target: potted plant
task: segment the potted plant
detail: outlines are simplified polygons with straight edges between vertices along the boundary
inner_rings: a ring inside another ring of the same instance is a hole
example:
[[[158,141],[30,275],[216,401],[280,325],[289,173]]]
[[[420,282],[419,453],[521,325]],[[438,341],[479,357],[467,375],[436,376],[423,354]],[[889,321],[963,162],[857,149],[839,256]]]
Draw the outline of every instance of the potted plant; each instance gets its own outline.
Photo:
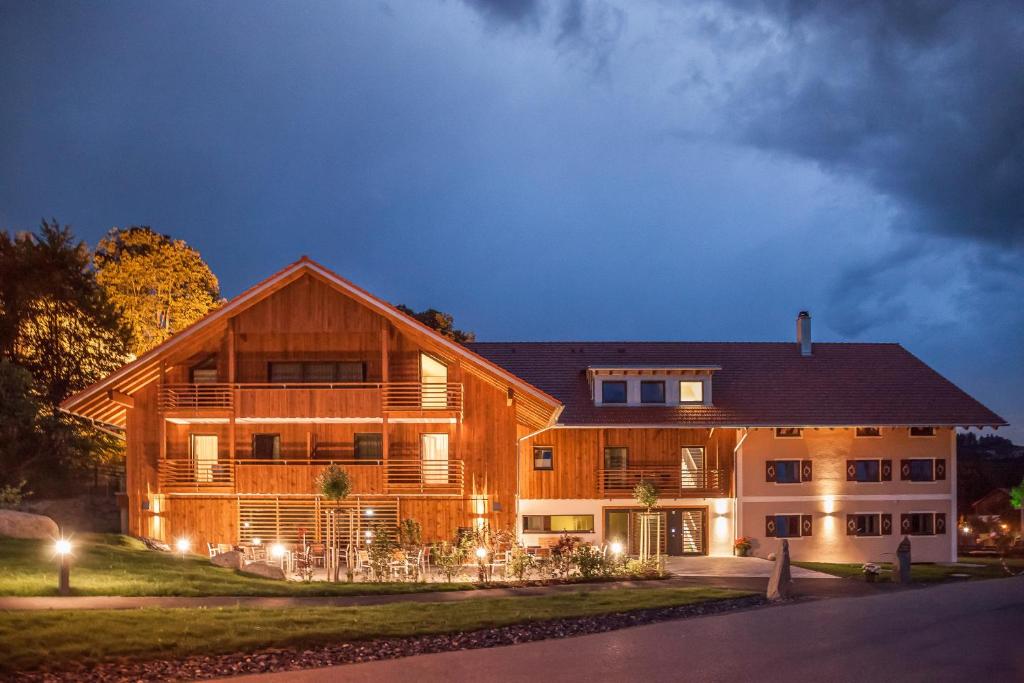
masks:
[[[740,537],[735,540],[734,545],[734,553],[736,556],[745,557],[749,556],[752,545],[752,539],[748,537]]]
[[[874,563],[865,563],[862,567],[866,582],[875,582],[877,579],[880,572],[880,567]]]

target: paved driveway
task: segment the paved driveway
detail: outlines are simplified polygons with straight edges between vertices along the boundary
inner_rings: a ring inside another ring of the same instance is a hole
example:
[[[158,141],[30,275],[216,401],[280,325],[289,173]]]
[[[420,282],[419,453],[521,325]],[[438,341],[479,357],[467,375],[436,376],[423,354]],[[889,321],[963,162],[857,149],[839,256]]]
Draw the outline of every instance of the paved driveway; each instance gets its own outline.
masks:
[[[685,557],[669,557],[666,562],[666,570],[678,576],[727,577],[747,577],[766,578],[770,576],[774,567],[774,562],[754,557],[721,557],[687,556]],[[831,575],[803,568],[791,566],[791,574],[794,579],[799,578],[833,579],[838,578]]]
[[[940,683],[946,681],[1024,681],[1024,649],[1019,645],[1024,626],[1024,577],[956,584],[856,598],[820,600],[714,616],[667,622],[599,634],[488,649],[461,651],[323,669],[230,679],[234,683],[345,681],[428,683],[435,681],[581,681],[778,681],[788,683],[803,681],[891,681]]]

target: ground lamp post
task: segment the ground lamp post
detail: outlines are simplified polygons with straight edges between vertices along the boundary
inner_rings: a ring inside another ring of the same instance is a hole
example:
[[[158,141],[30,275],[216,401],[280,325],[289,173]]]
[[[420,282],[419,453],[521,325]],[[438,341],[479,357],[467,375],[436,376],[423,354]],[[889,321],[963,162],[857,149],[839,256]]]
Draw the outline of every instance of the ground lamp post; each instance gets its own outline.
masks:
[[[55,542],[55,550],[60,560],[59,571],[59,594],[63,596],[70,595],[70,581],[69,583],[70,569],[71,543],[66,539],[61,538]]]
[[[190,549],[190,541],[185,538],[179,538],[176,542],[175,547],[180,554],[183,560]]]

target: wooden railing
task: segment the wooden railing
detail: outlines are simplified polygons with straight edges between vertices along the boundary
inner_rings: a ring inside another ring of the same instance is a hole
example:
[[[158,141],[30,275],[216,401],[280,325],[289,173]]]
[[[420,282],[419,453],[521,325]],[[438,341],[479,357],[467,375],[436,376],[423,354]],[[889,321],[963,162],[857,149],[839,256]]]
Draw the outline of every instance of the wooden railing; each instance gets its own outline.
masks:
[[[317,478],[329,465],[339,465],[348,472],[353,494],[378,494],[391,493],[433,495],[462,495],[464,488],[464,461],[378,460],[336,459],[331,460],[301,459],[262,459],[220,460],[215,463],[199,463],[187,458],[169,458],[159,462],[158,472],[160,487],[202,489],[232,485],[237,493],[313,494],[317,491]]]
[[[389,382],[382,385],[382,403],[385,411],[412,411],[427,410],[450,411],[461,411],[463,406],[462,384],[455,383]]]
[[[361,417],[368,412],[442,411],[461,412],[463,408],[463,389],[460,383],[436,383],[404,382],[364,383],[262,383],[240,384],[215,383],[203,384],[164,384],[159,387],[158,406],[160,411],[184,411],[213,409],[230,410],[235,408],[234,393],[239,392],[239,411],[254,412],[256,417],[280,416],[265,414],[259,411],[282,410],[299,413],[288,417],[313,417],[335,416],[320,413],[358,411]]]
[[[632,497],[636,485],[642,481],[648,481],[656,487],[660,496],[667,498],[681,498],[725,493],[724,486],[725,474],[724,470],[707,469],[683,471],[681,467],[660,467],[601,469],[598,476],[601,497],[610,498]]]
[[[231,409],[233,405],[233,395],[232,386],[228,384],[164,384],[159,386],[158,407],[159,411],[214,409]]]
[[[190,458],[165,459],[158,462],[158,479],[161,487],[186,487],[198,490],[207,488],[228,487],[232,486],[234,482],[234,468],[232,462],[228,460],[219,460],[215,462],[207,462],[197,461]]]

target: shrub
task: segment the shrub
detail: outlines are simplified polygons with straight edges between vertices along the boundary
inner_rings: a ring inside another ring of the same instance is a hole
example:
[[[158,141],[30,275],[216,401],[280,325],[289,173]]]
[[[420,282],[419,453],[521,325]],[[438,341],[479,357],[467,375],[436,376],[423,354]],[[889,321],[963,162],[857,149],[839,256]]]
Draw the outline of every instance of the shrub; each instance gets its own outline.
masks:
[[[332,464],[325,469],[317,478],[316,482],[319,490],[322,495],[327,498],[334,501],[339,501],[347,498],[351,491],[351,482],[350,477],[347,471],[337,465]]]
[[[20,506],[24,498],[31,495],[32,491],[26,491],[25,488],[27,484],[27,480],[22,480],[16,485],[7,485],[0,488],[0,509],[14,509]]]
[[[600,549],[592,545],[582,544],[575,548],[573,555],[573,562],[581,577],[588,579],[611,575],[613,567],[611,563]]]
[[[551,549],[551,567],[553,575],[557,578],[567,578],[574,574],[576,569],[575,555],[577,547],[581,544],[581,538],[570,536],[566,533],[563,533],[556,544]]]
[[[368,548],[368,557],[371,580],[375,582],[385,582],[390,576],[390,563],[394,558],[395,544],[388,529],[382,526],[378,526],[373,529],[373,536]]]
[[[623,572],[627,576],[635,578],[657,578],[662,576],[662,572],[659,561],[657,557],[651,557],[645,560],[635,559],[631,559],[626,562],[623,568]]]
[[[399,528],[399,537],[401,546],[406,549],[417,549],[422,543],[422,533],[420,524],[416,519],[409,518],[401,521]]]
[[[537,558],[529,553],[521,546],[517,544],[512,547],[509,558],[507,570],[510,575],[520,582],[524,581],[528,578],[530,574],[538,569]]]
[[[431,552],[432,558],[432,562],[445,577],[447,582],[451,583],[454,577],[460,570],[466,558],[466,544],[462,542],[451,543],[446,541],[434,546]]]

